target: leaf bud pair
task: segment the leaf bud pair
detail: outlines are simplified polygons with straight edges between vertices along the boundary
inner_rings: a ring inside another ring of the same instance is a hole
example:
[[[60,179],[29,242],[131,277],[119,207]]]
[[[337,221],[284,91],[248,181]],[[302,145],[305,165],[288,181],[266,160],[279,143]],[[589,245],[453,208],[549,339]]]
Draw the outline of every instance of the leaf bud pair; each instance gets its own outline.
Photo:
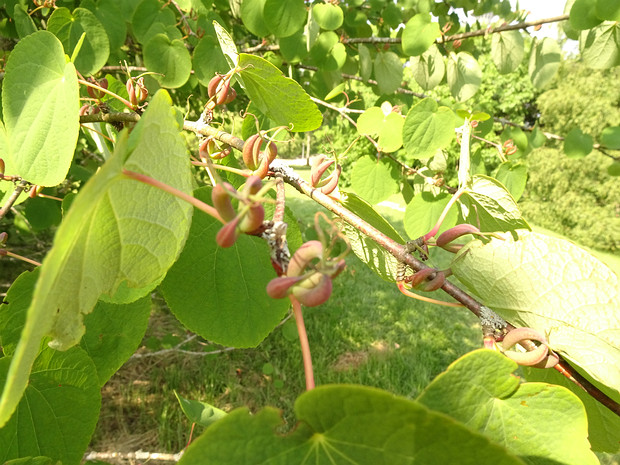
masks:
[[[329,160],[323,153],[314,158],[311,167],[311,185],[315,188],[320,188],[322,193],[327,195],[331,193],[336,189],[342,169],[341,165],[337,164],[335,170],[330,175],[323,179],[323,176],[329,167],[334,164],[335,160]]]
[[[126,87],[128,94],[130,102],[134,108],[137,108],[140,104],[144,102],[148,96],[148,91],[144,84],[144,78],[142,77],[138,78],[134,83],[134,78],[130,77],[126,83]]]
[[[450,250],[449,244],[460,237],[469,234],[480,234],[481,232],[478,228],[472,225],[467,223],[463,223],[455,226],[445,231],[438,237],[436,241],[436,245],[445,249]]]
[[[549,368],[555,366],[559,361],[559,357],[555,354],[549,351],[549,349],[546,338],[541,332],[531,328],[517,328],[509,332],[504,338],[502,342],[503,351],[506,356],[520,365],[527,366],[532,366],[540,368]],[[527,340],[532,341],[536,341],[540,343],[535,349],[525,352],[516,352],[518,351],[509,350],[517,344]]]
[[[443,271],[436,270],[432,268],[424,268],[411,275],[407,280],[411,285],[412,287],[425,292],[431,292],[440,289],[446,281],[446,273]]]
[[[267,176],[270,163],[277,157],[277,146],[271,141],[269,141],[265,149],[261,151],[264,140],[261,134],[256,134],[251,136],[245,141],[242,152],[242,157],[247,168],[253,171],[253,174],[262,179]]]
[[[231,87],[231,79],[230,77],[217,74],[209,82],[207,88],[208,96],[217,105],[230,103],[235,100],[237,94],[234,88]]]
[[[204,138],[199,147],[199,157],[202,159],[206,158],[207,156],[214,160],[222,159],[228,156],[232,151],[230,145],[219,141],[211,136]]]
[[[98,100],[101,100],[104,96],[106,94],[102,90],[94,88],[89,86],[88,88],[87,86],[87,92],[91,98]],[[101,80],[95,81],[93,80],[95,84],[96,84],[103,89],[108,89],[108,80],[105,78],[99,79]]]

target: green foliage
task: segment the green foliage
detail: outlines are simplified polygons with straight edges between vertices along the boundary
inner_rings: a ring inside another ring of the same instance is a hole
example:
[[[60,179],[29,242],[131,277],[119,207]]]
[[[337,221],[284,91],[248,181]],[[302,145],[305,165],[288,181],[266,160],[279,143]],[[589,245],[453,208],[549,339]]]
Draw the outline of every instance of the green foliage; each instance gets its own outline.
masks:
[[[560,152],[552,149],[541,149],[531,153],[528,157],[529,173],[527,188],[520,204],[521,211],[532,223],[557,232],[585,246],[615,253],[619,250],[620,227],[617,216],[617,210],[620,203],[620,188],[616,178],[610,177],[607,172],[607,167],[610,163],[608,159],[599,154],[592,154],[582,159],[569,159]]]

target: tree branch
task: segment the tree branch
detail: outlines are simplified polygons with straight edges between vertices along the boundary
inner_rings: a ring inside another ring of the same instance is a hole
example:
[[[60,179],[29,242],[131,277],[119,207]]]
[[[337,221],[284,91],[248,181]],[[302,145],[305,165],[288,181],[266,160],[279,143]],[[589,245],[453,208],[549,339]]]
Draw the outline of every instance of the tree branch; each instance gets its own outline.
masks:
[[[15,189],[11,195],[7,200],[0,210],[0,219],[3,218],[17,200],[19,196],[24,190],[27,187],[28,183],[27,181],[21,180],[17,185]]]

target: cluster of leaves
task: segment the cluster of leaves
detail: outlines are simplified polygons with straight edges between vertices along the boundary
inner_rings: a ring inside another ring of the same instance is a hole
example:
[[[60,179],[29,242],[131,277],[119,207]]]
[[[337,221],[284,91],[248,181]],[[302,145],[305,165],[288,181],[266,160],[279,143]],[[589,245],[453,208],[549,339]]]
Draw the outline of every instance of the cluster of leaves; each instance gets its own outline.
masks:
[[[2,87],[3,122],[0,133],[2,203],[16,201],[12,181],[50,188],[62,183],[74,162],[81,121],[99,125],[86,144],[102,154],[103,163],[64,210],[52,247],[39,270],[18,277],[0,308],[0,381],[0,459],[17,463],[79,463],[97,421],[101,387],[139,345],[147,323],[150,291],[158,287],[173,313],[188,329],[213,342],[237,348],[258,345],[286,314],[289,297],[297,319],[307,378],[311,377],[300,306],[324,302],[344,262],[327,239],[302,244],[294,213],[270,204],[266,187],[254,177],[278,176],[349,222],[341,227],[355,253],[384,279],[406,286],[397,257],[425,274],[421,284],[429,290],[433,282],[453,272],[474,295],[515,324],[536,326],[549,333],[549,345],[577,365],[585,376],[616,400],[618,396],[618,278],[601,263],[565,242],[518,232],[530,227],[516,206],[527,177],[525,165],[515,161],[543,143],[541,131],[509,126],[496,138],[491,114],[463,105],[477,94],[483,80],[474,41],[447,38],[463,28],[451,7],[478,15],[495,13],[508,22],[522,18],[506,1],[455,0],[451,2],[362,0],[305,4],[303,0],[159,1],[64,0],[37,2],[37,9],[22,1],[3,1],[4,33],[18,42],[8,55]],[[569,389],[546,383],[521,383],[511,374],[517,366],[495,351],[478,351],[458,360],[414,401],[365,387],[331,386],[310,390],[296,401],[297,428],[282,436],[278,412],[269,408],[251,416],[243,408],[227,415],[212,409],[191,418],[212,426],[185,453],[182,464],[293,461],[378,463],[383,462],[534,463],[595,464],[597,451],[618,452],[618,416],[582,402]],[[310,132],[322,126],[322,115],[311,98],[326,99],[338,95],[345,114],[351,100],[350,73],[365,86],[363,112],[354,120],[358,136],[370,138],[375,153],[362,155],[349,165],[351,191],[335,189],[341,167],[321,158],[313,167],[311,185],[274,161],[277,131]],[[486,233],[508,232],[515,237],[472,242],[458,253],[450,272],[430,269],[414,259],[400,234],[371,207],[399,191],[407,201],[404,228],[425,257],[430,246],[461,247],[433,238],[458,223]],[[490,56],[498,74],[509,74],[527,62],[527,76],[539,91],[551,83],[560,63],[560,46],[553,40],[532,41],[528,51],[522,33],[506,30],[492,35]],[[618,13],[607,0],[575,0],[569,26],[581,32],[584,61],[602,69],[618,64]],[[415,82],[427,92],[444,82],[457,105],[431,98],[391,97],[402,85],[406,60]],[[199,121],[185,121],[176,107],[193,88],[205,100]],[[497,149],[499,168],[491,174],[470,147],[472,137]],[[225,125],[227,106],[246,109],[238,140]],[[147,76],[125,76],[114,67],[119,59],[144,66]],[[191,164],[182,128],[212,137],[192,148]],[[601,140],[609,150],[619,149],[616,126],[601,132]],[[237,50],[237,42],[257,53],[272,47],[270,60]],[[278,244],[277,226],[287,222],[287,244]],[[546,310],[563,308],[563,298],[571,299],[567,317]],[[455,294],[478,311],[483,308],[460,290]],[[128,128],[122,131],[103,124],[107,117]],[[80,118],[80,99],[87,103],[86,114]],[[286,245],[295,252],[288,267]],[[81,78],[95,74],[99,85]],[[523,268],[528,281],[514,274]]]

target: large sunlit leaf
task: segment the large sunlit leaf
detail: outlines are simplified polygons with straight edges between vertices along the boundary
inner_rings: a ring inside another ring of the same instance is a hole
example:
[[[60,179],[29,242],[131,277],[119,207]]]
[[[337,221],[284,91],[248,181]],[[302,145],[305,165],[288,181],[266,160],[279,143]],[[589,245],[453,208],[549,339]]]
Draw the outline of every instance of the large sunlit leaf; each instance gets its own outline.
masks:
[[[380,390],[359,386],[320,386],[301,395],[295,403],[295,411],[299,424],[290,434],[283,434],[277,431],[283,425],[280,410],[268,407],[252,415],[246,407],[236,410],[209,427],[205,433],[190,445],[178,465],[195,465],[207,463],[217,463],[221,465],[296,464],[332,465],[337,463],[362,465],[401,464],[419,465],[432,463],[441,464],[477,465],[491,463],[498,465],[515,465],[523,463],[501,446],[492,443],[485,437],[470,430],[444,415],[429,410],[417,403]]]
[[[620,64],[620,25],[616,22],[606,22],[590,30],[582,32],[580,36],[580,47],[582,59],[587,66],[594,69],[607,69]]]
[[[13,358],[0,404],[0,426],[9,419],[26,386],[30,370],[43,336],[51,334],[53,348],[66,349],[78,343],[84,332],[83,315],[91,311],[102,294],[114,294],[120,283],[127,282],[130,287],[140,288],[156,282],[175,261],[185,241],[191,217],[191,206],[160,190],[128,178],[121,173],[123,169],[143,173],[186,192],[191,192],[191,173],[184,143],[179,132],[178,120],[167,92],[161,91],[154,96],[142,118],[129,137],[121,138],[112,157],[82,189],[57,231],[53,246],[44,261],[22,337]]]
[[[497,34],[493,34],[491,45],[491,57],[499,73],[504,74],[510,73],[516,70],[522,62],[524,55],[524,40],[520,31],[507,31]]]
[[[239,66],[243,69],[240,73],[245,85],[246,92],[256,106],[267,116],[278,125],[291,126],[293,132],[301,132],[315,130],[321,125],[322,116],[316,105],[312,101],[309,96],[297,82],[283,75],[279,69],[266,60],[256,56],[242,53],[239,57]]]
[[[466,191],[459,199],[463,217],[471,224],[477,225],[481,231],[513,231],[524,228],[531,229],[523,217],[514,199],[508,190],[498,181],[490,177],[482,175],[474,175],[472,187]]]
[[[402,34],[402,47],[405,54],[412,56],[419,56],[428,50],[433,44],[437,38],[441,36],[439,25],[437,22],[431,22],[431,14],[417,14],[408,21]]]
[[[144,46],[143,54],[145,64],[149,70],[158,74],[156,77],[162,87],[171,88],[177,88],[183,85],[189,78],[191,70],[191,59],[190,54],[183,41],[178,39],[172,40],[167,36],[163,34],[156,34],[150,38]]]
[[[445,413],[470,428],[483,434],[499,444],[504,444],[509,451],[518,456],[527,464],[540,465],[555,463],[566,465],[598,465],[598,459],[591,450],[587,437],[587,420],[583,406],[578,397],[565,388],[544,383],[520,383],[519,378],[513,375],[518,365],[497,352],[488,350],[479,350],[467,354],[451,364],[447,370],[432,381],[416,400],[431,409]]]
[[[73,155],[79,132],[79,93],[76,73],[73,64],[66,62],[62,46],[58,39],[52,34],[46,31],[39,31],[28,36],[21,40],[10,54],[2,87],[2,100],[5,129],[0,145],[3,149],[2,157],[6,164],[5,173],[19,176],[35,184],[49,186],[59,184],[66,177]]]
[[[410,157],[414,159],[427,159],[434,155],[438,149],[444,148],[452,141],[455,136],[455,117],[453,112],[448,107],[440,106],[433,98],[426,98],[419,102],[410,109],[405,119],[403,130],[403,139],[404,147]]]
[[[326,3],[321,3],[319,4],[314,4],[312,8],[312,17],[322,29],[330,31],[337,29],[342,25],[344,18],[343,12],[341,8],[334,4]]]
[[[437,86],[443,79],[445,72],[445,64],[444,59],[436,45],[432,45],[428,50],[418,57],[412,57],[410,61],[410,67],[415,80],[424,90],[429,90]]]
[[[475,94],[480,86],[482,77],[482,73],[478,63],[473,56],[465,52],[460,52],[456,54],[449,55],[447,66],[447,81],[452,95],[457,101],[462,102],[467,100]]]
[[[402,146],[402,128],[404,124],[404,118],[398,113],[392,111],[392,106],[386,102],[381,107],[372,107],[368,109],[358,118],[357,125],[357,129],[360,134],[367,135],[378,135],[378,148],[383,152],[388,153],[396,151]]]
[[[63,45],[65,53],[71,56],[84,33],[85,35],[75,62],[76,68],[84,75],[95,74],[106,62],[109,55],[109,42],[106,30],[94,14],[85,8],[76,8],[72,13],[66,8],[56,8],[50,17],[47,29],[59,38]]]
[[[351,186],[355,193],[371,204],[375,204],[387,199],[391,195],[399,191],[399,184],[400,174],[397,166],[393,161],[388,158],[377,159],[376,157],[368,156],[363,156],[354,162],[351,175]]]
[[[268,248],[264,240],[242,234],[231,248],[220,248],[215,241],[216,234],[222,226],[220,222],[197,210],[194,215],[187,243],[177,262],[171,268],[161,286],[166,301],[175,316],[188,328],[206,339],[224,345],[238,347],[253,347],[260,343],[283,318],[289,306],[289,299],[271,299],[266,292],[266,286],[276,275],[270,263]],[[211,188],[202,188],[194,192],[195,197],[210,203]]]
[[[503,235],[504,240],[494,238],[486,245],[478,240],[473,241],[460,251],[453,262],[452,269],[455,275],[488,306],[514,325],[534,328],[547,335],[550,347],[558,351],[585,370],[596,380],[616,390],[620,388],[620,315],[617,310],[620,306],[620,284],[618,278],[608,267],[584,250],[567,241],[532,232],[520,231],[518,242],[508,234]]]
[[[561,59],[561,50],[556,40],[549,38],[545,38],[540,41],[534,43],[531,49],[528,72],[533,86],[538,89],[543,89],[549,85],[554,77],[559,67]]]

